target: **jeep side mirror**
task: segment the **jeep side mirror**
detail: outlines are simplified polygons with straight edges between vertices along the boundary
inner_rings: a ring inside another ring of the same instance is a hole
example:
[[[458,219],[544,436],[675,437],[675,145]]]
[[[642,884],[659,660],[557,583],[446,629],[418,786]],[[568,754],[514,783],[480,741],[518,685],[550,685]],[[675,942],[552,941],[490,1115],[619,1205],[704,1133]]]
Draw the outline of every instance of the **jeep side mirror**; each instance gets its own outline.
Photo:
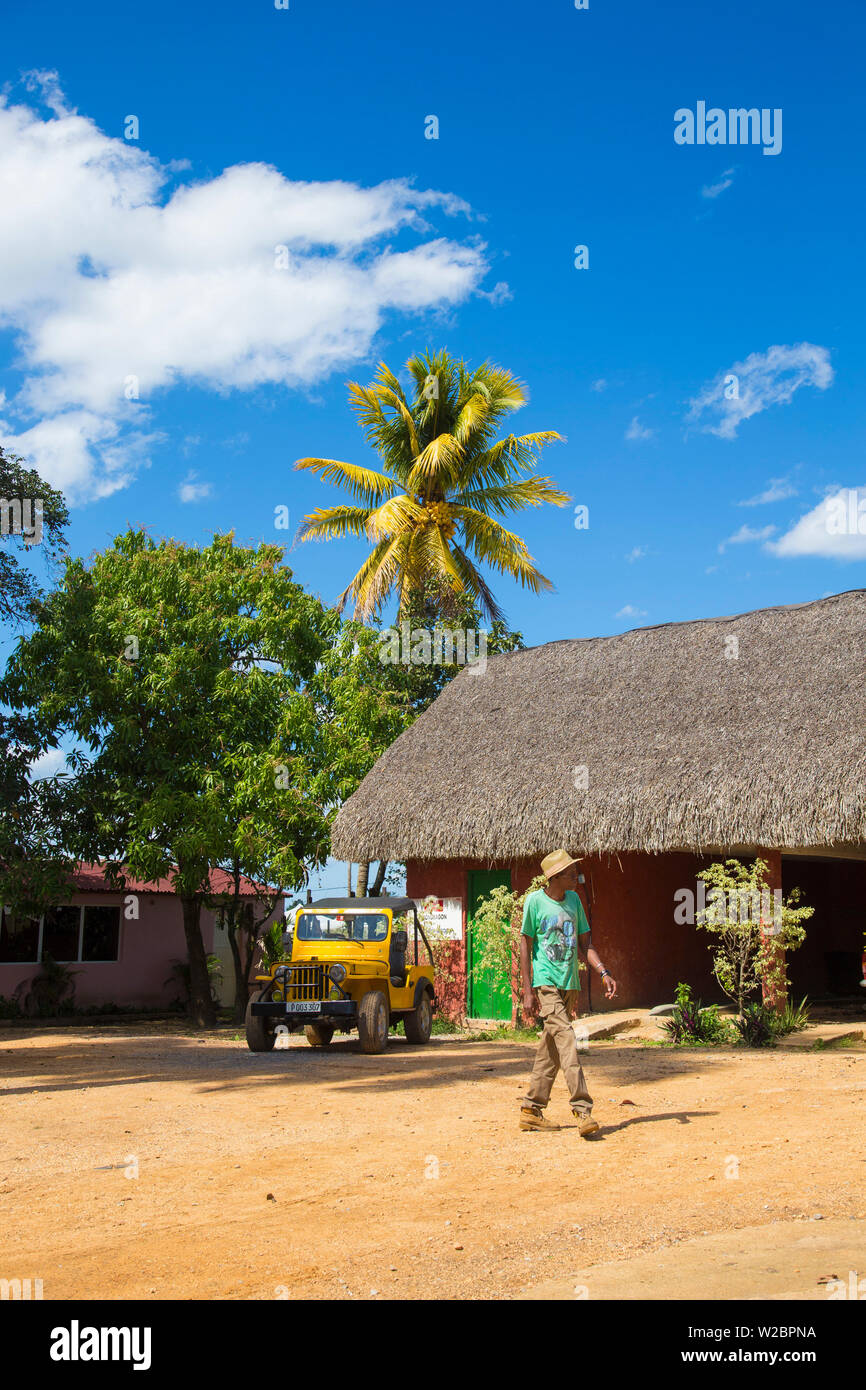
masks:
[[[406,930],[394,930],[391,936],[391,942],[393,949],[404,952],[408,949],[408,934]]]

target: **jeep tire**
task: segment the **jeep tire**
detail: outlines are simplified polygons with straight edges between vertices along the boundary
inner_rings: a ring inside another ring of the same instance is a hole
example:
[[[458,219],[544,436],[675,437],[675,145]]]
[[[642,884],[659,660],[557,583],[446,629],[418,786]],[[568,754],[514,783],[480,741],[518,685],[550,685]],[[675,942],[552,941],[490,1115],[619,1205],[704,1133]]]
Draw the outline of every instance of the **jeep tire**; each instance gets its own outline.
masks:
[[[404,1019],[405,1033],[408,1042],[414,1044],[424,1044],[429,1041],[432,1029],[432,1006],[429,993],[425,990],[422,994],[415,1009],[405,1015]]]
[[[371,990],[363,996],[358,1009],[358,1026],[361,1052],[368,1054],[378,1054],[383,1052],[387,1045],[389,1026],[389,1006],[385,994],[379,990]]]
[[[325,1047],[330,1044],[335,1030],[333,1025],[320,1022],[307,1024],[304,1030],[307,1043],[313,1047]]]
[[[252,1004],[259,1001],[263,996],[259,995],[249,1001],[246,1009],[245,1022],[246,1039],[249,1049],[255,1052],[267,1052],[274,1048],[276,1034],[268,1018],[252,1015]]]

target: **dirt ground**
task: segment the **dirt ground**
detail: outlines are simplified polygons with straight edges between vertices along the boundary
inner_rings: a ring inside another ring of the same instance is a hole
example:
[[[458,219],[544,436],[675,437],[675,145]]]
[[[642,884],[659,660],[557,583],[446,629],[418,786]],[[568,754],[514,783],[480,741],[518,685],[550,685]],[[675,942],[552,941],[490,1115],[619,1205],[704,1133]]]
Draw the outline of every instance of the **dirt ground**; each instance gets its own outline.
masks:
[[[559,1077],[548,1114],[564,1126],[557,1134],[520,1133],[518,1103],[531,1066],[532,1044],[437,1036],[424,1048],[394,1039],[382,1057],[361,1056],[349,1038],[319,1052],[298,1039],[270,1055],[252,1054],[234,1028],[202,1036],[172,1023],[70,1028],[0,1028],[0,1278],[42,1278],[45,1299],[503,1298],[526,1297],[827,1297],[826,1277],[866,1276],[866,1146],[864,1140],[866,1050],[668,1050],[633,1041],[591,1042],[583,1062],[602,1133],[581,1141]]]

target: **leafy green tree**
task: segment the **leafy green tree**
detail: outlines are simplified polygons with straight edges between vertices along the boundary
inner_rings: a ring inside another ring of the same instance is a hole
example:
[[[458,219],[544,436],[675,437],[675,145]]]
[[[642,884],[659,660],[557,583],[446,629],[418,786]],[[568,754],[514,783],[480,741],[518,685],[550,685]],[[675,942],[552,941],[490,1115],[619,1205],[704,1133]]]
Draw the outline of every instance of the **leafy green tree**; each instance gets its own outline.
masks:
[[[707,907],[696,914],[696,925],[715,936],[712,959],[714,975],[724,993],[736,1003],[739,1017],[744,1018],[747,996],[762,986],[769,999],[783,1001],[789,984],[785,963],[786,952],[799,948],[805,938],[804,922],[814,914],[814,907],[800,906],[801,890],[795,887],[783,900],[780,890],[776,898],[770,893],[767,862],[759,858],[747,864],[732,858],[714,863],[697,875],[708,885]]]
[[[36,631],[20,641],[0,688],[0,698],[14,710],[27,710],[43,740],[70,734],[82,750],[72,755],[75,814],[66,846],[77,858],[109,861],[113,880],[122,885],[125,872],[148,882],[168,874],[182,905],[194,1018],[203,1025],[215,1019],[200,923],[214,868],[235,864],[252,879],[263,876],[280,889],[304,882],[306,861],[320,856],[328,834],[323,810],[313,794],[318,746],[314,701],[305,689],[338,625],[338,618],[294,582],[278,546],[239,547],[228,534],[199,549],[167,539],[156,543],[141,530],[128,532],[89,564],[70,559],[59,588],[44,603]]]
[[[39,737],[33,720],[24,714],[0,713],[0,798],[0,901],[13,921],[37,917],[62,900],[72,886],[64,844],[74,827],[74,810],[69,802],[65,778],[60,774],[43,778],[34,778],[31,767],[41,754],[50,751],[46,740]]]
[[[508,575],[535,593],[552,590],[551,582],[537,569],[522,539],[496,518],[548,503],[563,506],[570,500],[549,478],[535,475],[539,450],[562,437],[553,430],[495,438],[503,420],[526,403],[526,389],[509,372],[485,362],[473,370],[444,351],[410,359],[406,366],[415,386],[409,398],[395,374],[383,363],[370,387],[350,383],[350,400],[368,440],[382,458],[382,471],[326,458],[303,458],[295,464],[349,490],[357,504],[318,509],[307,517],[298,535],[303,540],[364,536],[373,543],[373,549],[338,602],[340,610],[351,597],[357,618],[377,615],[395,591],[403,617],[412,596],[432,584],[445,596],[468,595],[492,620],[504,617],[476,561]]]
[[[64,529],[69,521],[68,511],[62,494],[48,485],[35,470],[26,467],[24,460],[0,448],[0,583],[0,621],[22,623],[30,619],[40,595],[40,589],[33,574],[21,564],[20,555],[32,559],[39,552],[50,567],[65,551]]]
[[[62,777],[35,779],[30,771],[33,763],[50,748],[39,736],[32,720],[0,710],[0,900],[12,918],[37,916],[64,896],[70,882],[61,843],[65,832]],[[64,529],[68,522],[68,512],[62,494],[49,486],[24,460],[0,448],[0,622],[20,626],[31,621],[42,592],[27,564],[40,556],[49,570],[65,549]]]

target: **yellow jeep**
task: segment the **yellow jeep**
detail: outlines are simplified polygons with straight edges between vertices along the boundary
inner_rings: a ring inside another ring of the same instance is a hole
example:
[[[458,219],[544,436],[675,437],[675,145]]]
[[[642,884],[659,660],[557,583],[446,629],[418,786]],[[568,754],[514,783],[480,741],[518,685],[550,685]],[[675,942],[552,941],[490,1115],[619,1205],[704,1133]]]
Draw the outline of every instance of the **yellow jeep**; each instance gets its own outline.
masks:
[[[413,899],[391,898],[329,898],[297,909],[290,961],[273,966],[268,974],[256,976],[263,987],[246,1007],[246,1040],[251,1051],[271,1051],[278,1031],[304,1031],[310,1046],[328,1046],[335,1032],[358,1029],[361,1052],[375,1054],[385,1050],[390,1025],[403,1020],[407,1041],[418,1044],[429,1041],[436,1002],[433,957]],[[419,936],[427,951],[427,961],[419,964]],[[410,925],[414,936],[413,962],[408,962]]]

